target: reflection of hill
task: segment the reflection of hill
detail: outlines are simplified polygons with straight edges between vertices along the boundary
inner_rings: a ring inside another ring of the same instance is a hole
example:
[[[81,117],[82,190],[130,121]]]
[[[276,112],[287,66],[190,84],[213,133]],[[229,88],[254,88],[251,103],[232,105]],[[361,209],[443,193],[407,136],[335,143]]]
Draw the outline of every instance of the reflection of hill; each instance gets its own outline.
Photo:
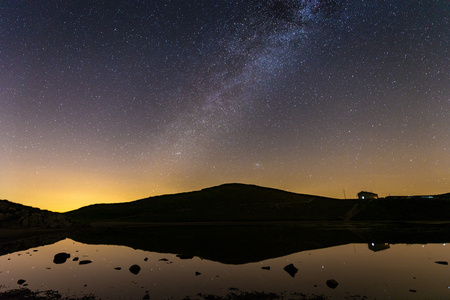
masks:
[[[360,221],[371,220],[381,221],[406,220],[450,220],[448,215],[449,197],[444,196],[431,199],[410,199],[406,200],[378,199],[370,201],[360,200],[342,200],[309,195],[297,194],[274,189],[242,184],[226,184],[220,186],[193,192],[153,197],[127,203],[113,204],[98,204],[85,207],[66,213],[70,217],[81,220],[90,221],[153,222],[191,222],[224,221],[228,222],[245,221],[345,221],[356,220]]]
[[[31,231],[27,230],[27,232],[15,233],[16,236],[19,235],[19,238],[10,237],[6,240],[0,240],[0,255],[3,255],[32,248],[55,243],[62,239],[66,237],[67,233],[61,230],[45,230]],[[3,236],[4,231],[0,230],[0,235]]]
[[[110,234],[105,230],[73,235],[71,238],[84,243],[95,244],[110,244],[125,245],[133,248],[164,253],[185,254],[230,264],[240,264],[258,261],[290,254],[295,252],[332,246],[351,239],[354,235],[350,232],[344,233],[340,239],[335,239],[332,231],[318,233],[316,228],[308,227],[302,228],[292,227],[248,225],[240,226],[229,225],[215,226],[193,226],[185,226],[151,227],[135,229],[112,229]]]
[[[368,243],[368,248],[373,251],[376,252],[386,250],[390,248],[390,244],[388,243]]]
[[[138,228],[131,224],[125,227],[111,224],[107,227],[72,231],[68,233],[59,232],[6,242],[0,242],[0,255],[53,243],[61,239],[68,237],[83,243],[92,244],[101,244],[122,245],[138,249],[163,253],[184,254],[229,264],[240,264],[259,261],[302,251],[328,247],[351,243],[393,244],[398,243],[441,243],[450,241],[449,224],[394,223],[342,222],[276,222],[272,223],[221,224],[183,224],[173,225],[141,224]]]
[[[282,256],[302,251],[322,248],[351,243],[385,242],[394,243],[419,243],[446,242],[450,241],[450,235],[447,224],[440,225],[424,224],[387,224],[369,223],[349,224],[338,222],[331,223],[287,223],[275,225],[271,224],[251,223],[244,225],[216,225],[152,226],[136,228],[104,228],[93,231],[79,232],[70,235],[71,238],[80,242],[91,244],[106,244],[123,245],[142,250],[164,253],[184,254],[229,264],[240,264],[259,261]],[[421,233],[419,237],[417,232]]]

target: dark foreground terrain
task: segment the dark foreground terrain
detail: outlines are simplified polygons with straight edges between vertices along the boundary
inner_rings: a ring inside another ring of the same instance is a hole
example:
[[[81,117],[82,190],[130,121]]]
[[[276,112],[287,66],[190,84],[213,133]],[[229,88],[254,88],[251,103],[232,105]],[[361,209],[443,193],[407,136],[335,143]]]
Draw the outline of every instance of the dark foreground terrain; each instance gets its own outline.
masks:
[[[79,299],[63,297],[56,291],[33,292],[27,289],[19,289],[0,294],[1,299],[8,300],[27,299],[42,300],[51,299],[74,300],[94,300],[99,299],[92,295],[86,296]],[[255,292],[244,292],[234,291],[227,295],[222,297],[214,295],[203,295],[201,294],[194,298],[187,297],[181,300],[201,299],[206,300],[266,300],[285,299],[285,295],[278,295],[273,293]],[[305,295],[301,293],[297,293],[296,295],[289,295],[289,299],[296,300],[318,300],[327,299],[326,297],[315,295]],[[141,299],[150,299],[144,295]],[[364,300],[364,297],[359,298]]]

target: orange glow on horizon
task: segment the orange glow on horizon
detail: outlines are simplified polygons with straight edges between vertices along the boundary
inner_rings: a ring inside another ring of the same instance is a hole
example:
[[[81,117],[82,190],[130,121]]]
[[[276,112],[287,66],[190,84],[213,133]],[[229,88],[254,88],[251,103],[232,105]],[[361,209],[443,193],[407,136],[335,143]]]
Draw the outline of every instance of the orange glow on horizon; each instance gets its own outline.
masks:
[[[420,177],[414,171],[407,175],[383,174],[378,175],[366,174],[348,174],[344,177],[308,176],[302,175],[292,176],[290,180],[273,180],[277,173],[265,171],[259,173],[257,180],[251,176],[232,176],[218,180],[211,177],[207,179],[207,174],[199,181],[183,178],[167,182],[163,180],[130,180],[126,178],[115,178],[113,182],[110,178],[91,178],[87,182],[85,177],[72,174],[60,175],[52,174],[28,177],[24,176],[20,181],[9,178],[0,182],[1,199],[5,199],[15,202],[56,212],[65,212],[95,203],[110,203],[127,202],[153,196],[198,190],[226,183],[241,183],[254,184],[266,187],[275,188],[297,193],[344,199],[343,189],[347,199],[356,198],[356,194],[363,189],[378,193],[382,197],[390,195],[416,195],[441,194],[449,192],[445,180],[441,180],[445,174],[428,174],[426,178]],[[367,184],[361,185],[362,180]],[[249,175],[253,172],[248,169]]]

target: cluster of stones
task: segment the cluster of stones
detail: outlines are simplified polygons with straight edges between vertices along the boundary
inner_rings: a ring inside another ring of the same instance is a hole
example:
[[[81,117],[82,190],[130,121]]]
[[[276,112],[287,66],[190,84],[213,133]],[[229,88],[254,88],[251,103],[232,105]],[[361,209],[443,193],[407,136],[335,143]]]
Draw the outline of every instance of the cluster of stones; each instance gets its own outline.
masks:
[[[33,227],[38,228],[48,228],[52,229],[72,227],[76,225],[73,221],[61,214],[29,207],[17,204],[15,204],[5,200],[0,200],[0,227],[22,227],[29,228]]]

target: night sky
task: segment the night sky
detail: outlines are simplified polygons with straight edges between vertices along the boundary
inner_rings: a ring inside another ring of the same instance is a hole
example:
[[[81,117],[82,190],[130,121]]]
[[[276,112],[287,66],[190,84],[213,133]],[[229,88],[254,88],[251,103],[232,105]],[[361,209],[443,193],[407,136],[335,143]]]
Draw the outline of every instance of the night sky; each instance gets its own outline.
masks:
[[[450,69],[448,49],[450,1],[388,1],[252,0],[56,1],[0,1],[0,198],[55,211],[66,211],[93,203],[130,201],[154,195],[189,191],[232,182],[249,183],[301,193],[341,198],[354,198],[360,190],[374,191],[381,196],[450,193]]]

